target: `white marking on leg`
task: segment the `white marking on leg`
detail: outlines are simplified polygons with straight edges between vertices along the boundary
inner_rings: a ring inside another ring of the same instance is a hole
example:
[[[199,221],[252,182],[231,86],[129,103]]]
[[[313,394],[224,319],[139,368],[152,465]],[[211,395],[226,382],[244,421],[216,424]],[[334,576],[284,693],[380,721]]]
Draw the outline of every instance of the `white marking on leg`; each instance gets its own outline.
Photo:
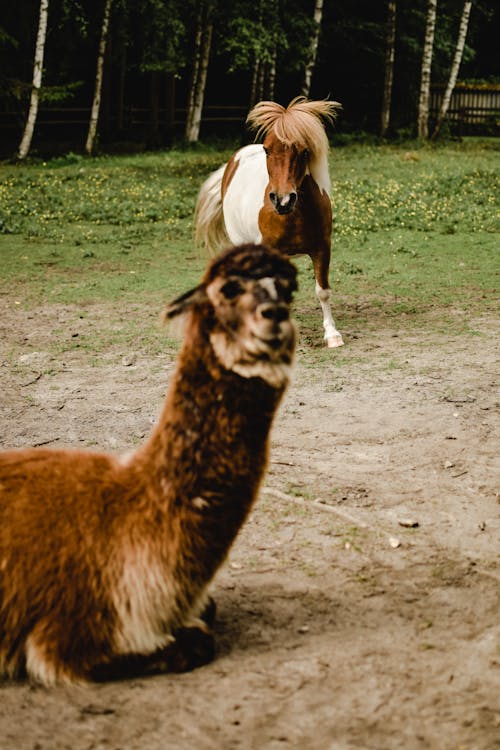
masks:
[[[332,348],[340,346],[344,343],[341,335],[336,328],[331,311],[330,299],[331,289],[322,289],[316,280],[315,290],[322,309],[323,316],[324,338],[327,342],[328,346]]]

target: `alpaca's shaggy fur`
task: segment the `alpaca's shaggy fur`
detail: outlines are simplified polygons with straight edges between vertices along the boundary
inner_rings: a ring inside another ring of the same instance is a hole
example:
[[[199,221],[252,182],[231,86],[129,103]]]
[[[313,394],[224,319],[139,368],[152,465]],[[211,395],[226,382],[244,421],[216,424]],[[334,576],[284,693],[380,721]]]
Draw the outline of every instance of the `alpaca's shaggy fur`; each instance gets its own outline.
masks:
[[[295,268],[279,252],[254,245],[233,248],[215,258],[199,286],[170,304],[165,317],[187,314],[184,343],[160,419],[146,443],[128,458],[75,450],[24,449],[0,453],[0,675],[15,677],[25,674],[46,685],[60,680],[81,681],[193,668],[213,658],[214,646],[210,625],[215,611],[205,591],[253,504],[266,466],[269,429],[287,381],[296,338],[288,310],[296,284]]]

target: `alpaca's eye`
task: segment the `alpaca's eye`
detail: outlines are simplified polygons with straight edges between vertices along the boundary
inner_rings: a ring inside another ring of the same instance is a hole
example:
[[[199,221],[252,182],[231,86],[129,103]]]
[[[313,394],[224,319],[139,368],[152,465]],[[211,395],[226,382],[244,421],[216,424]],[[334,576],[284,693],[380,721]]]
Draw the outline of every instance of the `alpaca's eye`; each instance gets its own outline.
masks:
[[[286,303],[291,303],[293,297],[293,293],[295,290],[295,286],[290,285],[289,282],[286,281],[279,283],[278,288],[280,295]]]
[[[222,286],[221,291],[224,296],[228,299],[233,299],[240,295],[244,290],[242,286],[237,280],[231,280]]]

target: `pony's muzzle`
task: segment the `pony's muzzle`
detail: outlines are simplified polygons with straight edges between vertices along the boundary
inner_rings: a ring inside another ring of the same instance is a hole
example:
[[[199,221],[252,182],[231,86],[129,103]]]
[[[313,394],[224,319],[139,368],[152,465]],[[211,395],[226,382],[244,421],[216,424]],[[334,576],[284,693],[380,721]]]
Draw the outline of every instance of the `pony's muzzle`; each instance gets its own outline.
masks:
[[[292,211],[296,203],[297,199],[297,193],[294,191],[281,195],[273,191],[269,192],[269,197],[276,211],[280,214],[286,214]]]

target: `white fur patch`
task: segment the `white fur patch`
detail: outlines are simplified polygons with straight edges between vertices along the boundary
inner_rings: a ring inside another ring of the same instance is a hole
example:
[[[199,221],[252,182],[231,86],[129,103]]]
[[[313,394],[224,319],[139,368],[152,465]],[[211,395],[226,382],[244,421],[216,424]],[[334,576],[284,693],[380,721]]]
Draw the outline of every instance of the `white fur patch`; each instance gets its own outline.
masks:
[[[241,345],[235,341],[230,341],[224,333],[219,332],[210,334],[210,340],[217,358],[226,369],[234,371],[239,375],[246,378],[259,377],[275,388],[279,388],[287,385],[290,377],[291,365],[283,362],[272,362],[259,359],[252,361],[245,361],[244,356],[244,351]]]
[[[201,510],[202,510],[209,506],[209,502],[204,498],[200,496],[193,498],[192,503],[192,504],[196,509]]]
[[[327,157],[322,157],[311,161],[309,169],[311,175],[317,184],[320,190],[325,192],[328,195],[330,195],[331,185]]]
[[[259,377],[275,388],[285,387],[288,384],[290,377],[291,366],[284,363],[275,363],[260,361],[250,364],[234,364],[233,371],[245,378]]]
[[[277,294],[275,279],[271,277],[265,277],[259,280],[259,284],[262,288],[266,290],[271,300],[278,300],[278,292]]]
[[[342,339],[341,335],[336,328],[332,314],[330,302],[331,290],[329,289],[322,289],[316,280],[315,289],[321,306],[323,315],[323,325],[325,332],[324,337],[326,340],[337,337],[342,343]]]
[[[251,242],[259,244],[263,239],[258,224],[258,218],[260,210],[264,204],[265,192],[269,179],[267,170],[265,153],[262,144],[251,144],[240,149],[235,156],[238,165],[223,199],[223,205],[224,221],[229,238],[234,245]]]
[[[47,658],[46,649],[37,642],[36,633],[32,633],[27,637],[25,646],[26,668],[28,675],[41,684],[48,686],[52,686],[59,682],[76,682],[75,678],[71,675],[63,670],[57,669],[55,664]]]
[[[135,652],[144,654],[152,652],[167,645],[173,638],[165,629],[167,623],[175,617],[174,605],[177,588],[176,582],[166,575],[162,562],[145,548],[131,548],[124,561],[121,577],[112,588],[113,592],[113,600],[118,616],[118,622],[115,634],[115,649],[121,653]]]

